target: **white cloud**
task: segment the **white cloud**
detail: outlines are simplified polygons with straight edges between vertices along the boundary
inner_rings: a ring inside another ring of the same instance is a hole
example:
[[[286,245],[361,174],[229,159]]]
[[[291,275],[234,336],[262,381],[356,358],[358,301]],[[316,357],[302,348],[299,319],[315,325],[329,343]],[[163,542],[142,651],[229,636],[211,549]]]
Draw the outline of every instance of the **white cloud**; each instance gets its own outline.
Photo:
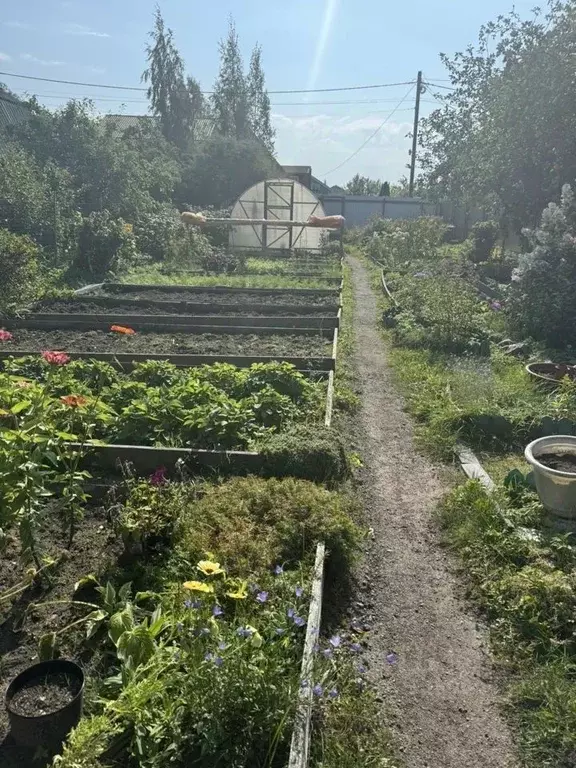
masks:
[[[0,52],[0,61],[9,61],[11,60],[11,56],[7,54]]]
[[[30,30],[33,28],[30,24],[18,21],[5,21],[1,23],[5,26],[12,28],[26,30]]]
[[[63,66],[65,62],[54,60],[45,60],[28,53],[20,54],[20,58],[25,61],[47,67],[52,67]]]
[[[107,33],[101,32],[94,30],[87,26],[75,23],[69,23],[64,26],[63,31],[65,35],[88,36],[100,38],[108,38],[111,36]]]
[[[276,147],[280,163],[312,165],[313,174],[322,179],[325,172],[345,161],[382,123],[385,114],[374,114],[361,116],[320,114],[301,116],[292,116],[276,113],[271,116],[277,132]],[[395,123],[390,119],[361,151],[338,171],[327,176],[328,184],[344,183],[357,172],[375,178],[386,178],[392,181],[399,178],[405,171],[410,143],[406,136],[411,127],[410,122],[399,120]]]

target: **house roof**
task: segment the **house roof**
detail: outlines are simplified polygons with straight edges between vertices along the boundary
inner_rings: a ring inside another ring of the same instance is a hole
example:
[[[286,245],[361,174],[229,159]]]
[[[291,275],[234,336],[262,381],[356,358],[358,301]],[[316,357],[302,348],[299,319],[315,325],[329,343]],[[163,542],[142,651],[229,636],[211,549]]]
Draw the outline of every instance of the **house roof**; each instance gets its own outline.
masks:
[[[27,105],[22,102],[8,93],[0,89],[0,130],[12,125],[22,122],[30,117],[30,111]]]
[[[114,124],[117,130],[121,133],[132,127],[137,128],[146,125],[159,125],[160,120],[157,116],[147,115],[108,114],[104,116],[105,123]],[[194,140],[206,140],[211,137],[215,130],[215,122],[209,118],[201,118],[195,121],[194,132]]]

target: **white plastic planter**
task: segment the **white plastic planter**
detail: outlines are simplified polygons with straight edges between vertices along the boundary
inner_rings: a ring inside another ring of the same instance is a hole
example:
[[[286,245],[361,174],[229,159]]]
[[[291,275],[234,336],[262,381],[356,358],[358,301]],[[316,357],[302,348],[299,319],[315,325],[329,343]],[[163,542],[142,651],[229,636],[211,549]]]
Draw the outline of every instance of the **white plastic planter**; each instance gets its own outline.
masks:
[[[532,467],[537,491],[543,505],[552,512],[562,518],[567,518],[576,522],[576,473],[556,470],[546,466],[540,462],[539,457],[545,454],[565,455],[567,454],[576,456],[576,437],[567,435],[555,435],[538,439],[530,443],[525,450],[525,458]]]

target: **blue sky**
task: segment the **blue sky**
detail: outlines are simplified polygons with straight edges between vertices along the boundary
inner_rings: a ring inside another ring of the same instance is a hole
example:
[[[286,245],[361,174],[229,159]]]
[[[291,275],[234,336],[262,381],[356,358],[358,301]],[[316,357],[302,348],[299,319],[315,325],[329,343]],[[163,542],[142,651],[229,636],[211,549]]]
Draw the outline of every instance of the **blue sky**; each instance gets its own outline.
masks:
[[[344,87],[414,80],[419,68],[429,80],[446,78],[438,54],[459,51],[475,40],[480,25],[511,9],[513,0],[412,0],[408,2],[373,0],[160,0],[160,8],[185,60],[188,72],[196,77],[204,88],[210,90],[218,68],[217,42],[226,32],[228,14],[234,15],[245,60],[256,42],[261,43],[268,90]],[[3,0],[0,15],[0,71],[101,84],[140,86],[140,76],[145,65],[144,48],[153,17],[154,0]],[[331,184],[344,183],[356,172],[393,181],[404,173],[410,144],[406,136],[411,126],[414,94],[407,85],[373,90],[303,95],[271,95],[277,154],[280,163],[312,165],[313,173]],[[0,80],[18,93],[34,93],[47,105],[55,107],[72,97],[91,96],[101,112],[145,113],[145,94],[21,80],[0,74]],[[342,168],[328,173],[356,150],[404,98],[397,111],[368,145]],[[523,16],[529,16],[535,0],[514,0],[515,9]],[[423,95],[423,114],[434,108],[432,93]],[[356,104],[328,104],[343,101]]]

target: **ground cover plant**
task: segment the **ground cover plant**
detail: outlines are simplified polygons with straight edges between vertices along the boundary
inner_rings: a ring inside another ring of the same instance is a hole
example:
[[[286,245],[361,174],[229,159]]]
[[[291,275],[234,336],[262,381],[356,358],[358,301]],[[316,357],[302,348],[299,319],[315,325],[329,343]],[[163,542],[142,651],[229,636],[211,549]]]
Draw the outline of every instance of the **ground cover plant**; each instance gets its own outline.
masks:
[[[285,765],[298,689],[300,662],[310,591],[310,570],[317,540],[325,540],[331,554],[327,566],[332,579],[344,580],[357,549],[360,532],[351,519],[352,506],[345,497],[303,480],[234,479],[220,485],[203,482],[169,482],[160,471],[148,480],[127,480],[117,500],[108,502],[107,537],[117,538],[126,552],[107,582],[106,564],[93,563],[93,574],[69,574],[63,582],[39,590],[39,575],[20,633],[30,654],[30,644],[39,640],[44,652],[66,650],[70,656],[90,658],[91,687],[88,691],[87,714],[54,764],[61,766],[99,766],[98,758],[122,734],[116,758],[140,766],[188,765],[201,759],[203,765],[218,765],[224,755],[228,764],[238,766],[276,766]],[[314,683],[315,699],[328,717],[332,707],[347,707],[352,694],[363,696],[363,672],[358,672],[359,635],[349,634],[327,644]],[[1,595],[5,610],[13,610],[14,588],[10,583]],[[45,614],[50,620],[49,638],[37,636],[46,627]],[[134,541],[142,544],[135,558]],[[63,565],[75,559],[73,549]],[[14,650],[5,661],[14,661]],[[73,629],[69,613],[74,610]]]
[[[222,286],[256,288],[315,288],[324,289],[328,287],[321,277],[305,278],[275,274],[271,275],[263,274],[239,275],[202,275],[177,273],[172,275],[165,273],[158,269],[149,267],[143,267],[129,272],[122,276],[124,282],[132,283],[166,285],[179,284],[189,286]]]
[[[277,356],[281,360],[287,357],[301,357],[305,358],[330,357],[332,353],[332,343],[319,332],[310,334],[299,334],[295,331],[280,335],[248,333],[237,334],[203,333],[194,334],[184,333],[141,332],[129,335],[114,331],[76,330],[32,330],[15,328],[9,332],[11,338],[1,342],[3,352],[8,353],[14,349],[29,351],[40,351],[54,349],[70,352],[177,354],[264,356]]]
[[[73,436],[80,443],[95,439],[111,443],[228,449],[243,449],[252,447],[271,434],[282,430],[294,423],[320,422],[325,404],[325,386],[307,379],[288,364],[259,364],[243,370],[224,364],[181,370],[166,362],[149,362],[137,364],[131,374],[120,374],[109,364],[92,361],[77,361],[54,366],[47,352],[44,357],[7,361],[0,377],[0,401],[3,417],[0,426],[4,440],[42,419],[48,429]]]

